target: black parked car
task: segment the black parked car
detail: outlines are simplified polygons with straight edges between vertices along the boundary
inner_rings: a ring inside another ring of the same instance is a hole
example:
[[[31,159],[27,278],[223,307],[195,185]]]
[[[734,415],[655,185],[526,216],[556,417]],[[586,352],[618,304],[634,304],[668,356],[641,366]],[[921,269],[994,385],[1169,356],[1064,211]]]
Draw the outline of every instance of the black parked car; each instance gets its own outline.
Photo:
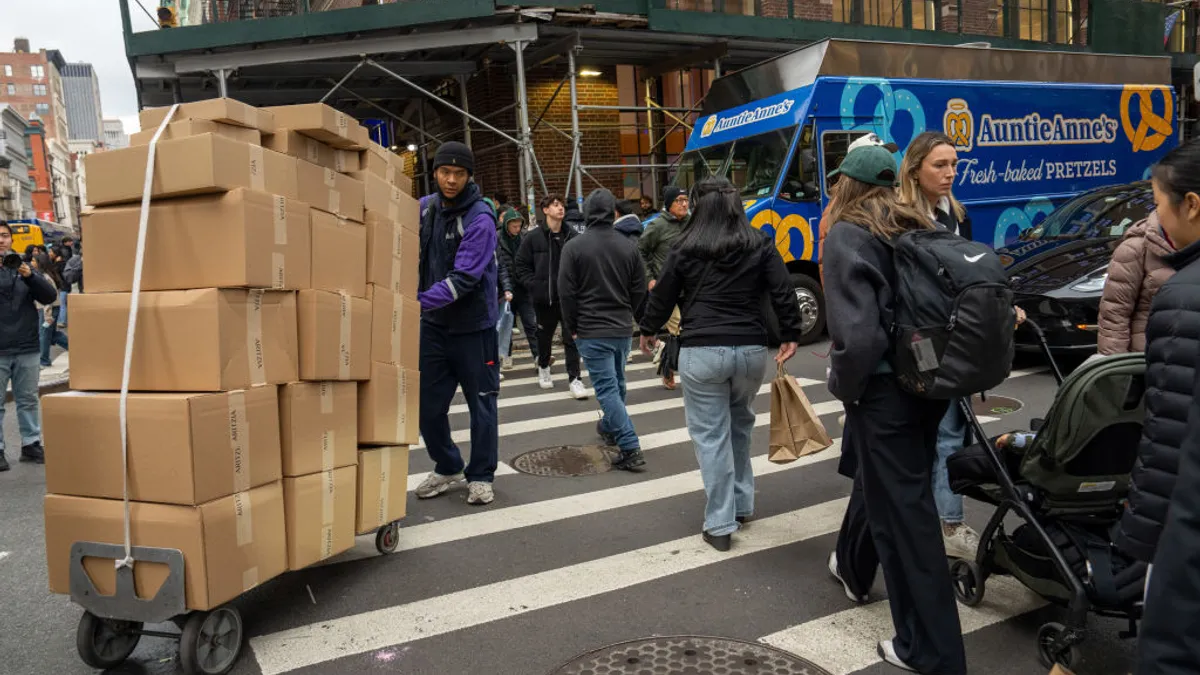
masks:
[[[1111,257],[1126,230],[1149,215],[1154,209],[1153,194],[1148,180],[1134,183],[1100,188],[1082,194],[1060,206],[1039,225],[1026,231],[1016,243],[997,251],[1007,269],[1017,303],[1043,330],[1053,351],[1087,356],[1097,348],[1098,310]],[[1040,350],[1036,337],[1028,327],[1021,327],[1016,333],[1017,349],[1029,351]]]

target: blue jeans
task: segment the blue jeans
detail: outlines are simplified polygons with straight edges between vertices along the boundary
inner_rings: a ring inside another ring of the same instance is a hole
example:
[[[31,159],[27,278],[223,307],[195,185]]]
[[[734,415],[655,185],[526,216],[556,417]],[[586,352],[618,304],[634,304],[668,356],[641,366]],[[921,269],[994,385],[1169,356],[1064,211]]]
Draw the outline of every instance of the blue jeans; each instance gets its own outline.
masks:
[[[468,481],[492,482],[498,463],[498,426],[497,399],[499,391],[499,371],[496,330],[491,328],[464,334],[450,333],[446,328],[422,321],[420,328],[420,411],[419,427],[429,456],[436,464],[435,472],[448,476],[463,472]],[[453,442],[448,414],[452,399],[461,386],[470,414],[470,462],[465,465],[459,447]]]
[[[626,391],[625,366],[631,346],[631,338],[578,338],[576,342],[578,350],[589,372],[589,377],[604,415],[601,421],[601,428],[615,437],[619,448],[623,451],[639,450],[639,440],[625,407]]]
[[[938,513],[941,520],[948,524],[958,524],[964,521],[963,497],[951,491],[946,463],[948,458],[963,448],[967,427],[967,422],[960,408],[957,400],[952,400],[939,425],[936,446],[937,454],[933,471],[933,490]]]
[[[13,356],[0,356],[0,387],[6,388],[11,380],[22,446],[27,446],[41,441],[40,414],[38,391],[40,369],[38,352],[29,353]],[[5,450],[3,427],[4,413],[0,410],[0,453]]]
[[[51,346],[56,345],[64,349],[68,349],[68,336],[60,330],[58,330],[57,321],[48,325],[43,324],[39,329],[40,353],[40,361],[42,366],[49,366],[52,364],[51,353]]]
[[[679,359],[687,426],[694,444],[707,498],[703,530],[718,537],[738,530],[736,516],[752,516],[754,504],[754,480],[751,464],[751,439],[756,417],[753,404],[762,383],[768,357],[768,350],[762,346],[739,346],[735,347],[689,347],[681,349]]]

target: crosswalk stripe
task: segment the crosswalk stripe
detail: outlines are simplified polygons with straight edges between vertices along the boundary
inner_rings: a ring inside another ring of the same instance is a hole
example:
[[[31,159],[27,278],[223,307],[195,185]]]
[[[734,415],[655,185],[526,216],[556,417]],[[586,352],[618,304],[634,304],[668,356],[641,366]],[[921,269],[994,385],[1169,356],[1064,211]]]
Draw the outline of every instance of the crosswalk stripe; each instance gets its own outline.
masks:
[[[800,654],[835,675],[848,675],[881,662],[874,647],[878,641],[892,637],[894,630],[888,602],[878,601],[821,617],[760,638],[761,642],[792,653]],[[995,576],[988,579],[984,602],[973,609],[959,604],[958,609],[963,634],[970,633],[1038,609],[1049,603],[1010,577]]]
[[[429,473],[415,473],[407,475],[407,492],[413,492]],[[498,462],[497,468],[494,475],[498,476],[513,475],[519,473],[505,462]]]
[[[537,376],[518,378],[510,378],[508,374],[517,370],[521,370],[521,368],[517,368],[512,371],[504,371],[505,379],[501,381],[501,388],[520,386],[534,384],[538,381]],[[657,368],[657,364],[650,362],[628,364],[625,369],[627,374],[631,372],[637,372],[647,370],[653,370]],[[552,373],[553,381],[557,384],[566,384],[566,375],[556,363],[555,370],[560,371]],[[590,373],[585,369],[581,371],[581,376],[586,376]],[[652,380],[657,382],[660,380]]]
[[[449,633],[604,594],[835,532],[839,528],[848,499],[842,498],[755,521],[752,533],[735,535],[737,542],[729,552],[719,553],[695,535],[639,549],[409,603],[332,619],[252,638],[250,644],[263,675],[274,675],[352,655]]]

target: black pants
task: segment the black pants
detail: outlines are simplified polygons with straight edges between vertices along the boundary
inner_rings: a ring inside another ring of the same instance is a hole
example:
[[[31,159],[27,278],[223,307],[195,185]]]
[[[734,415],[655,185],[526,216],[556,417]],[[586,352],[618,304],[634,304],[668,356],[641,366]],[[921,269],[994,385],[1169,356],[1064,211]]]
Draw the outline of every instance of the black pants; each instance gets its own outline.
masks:
[[[535,306],[537,325],[537,342],[538,356],[537,363],[539,368],[549,368],[554,334],[562,322],[560,308],[556,306],[539,304]],[[562,336],[566,359],[566,369],[570,380],[580,379],[581,373],[580,357],[573,338],[564,330]]]
[[[538,343],[537,330],[537,318],[532,300],[522,296],[514,296],[511,306],[512,310],[520,320],[521,328],[524,332],[532,356],[536,359],[539,354],[537,347]],[[509,345],[509,353],[501,356],[512,356],[512,341]]]
[[[468,481],[492,482],[498,463],[498,423],[497,404],[499,376],[497,333],[494,328],[463,334],[454,334],[442,327],[422,321],[420,333],[420,410],[419,427],[429,456],[436,464],[435,470],[441,475],[453,475],[463,471]],[[454,395],[461,386],[470,414],[470,462],[465,465],[459,448],[453,440],[448,414]]]
[[[931,484],[932,469],[936,456],[937,429],[948,402],[921,399],[902,391],[892,375],[873,376],[859,402],[847,405],[843,461],[838,470],[854,475],[854,485],[837,543],[837,561],[844,580],[855,594],[865,595],[873,583],[877,567],[883,569],[896,636],[893,643],[898,657],[925,675],[963,675],[967,672],[960,625]]]

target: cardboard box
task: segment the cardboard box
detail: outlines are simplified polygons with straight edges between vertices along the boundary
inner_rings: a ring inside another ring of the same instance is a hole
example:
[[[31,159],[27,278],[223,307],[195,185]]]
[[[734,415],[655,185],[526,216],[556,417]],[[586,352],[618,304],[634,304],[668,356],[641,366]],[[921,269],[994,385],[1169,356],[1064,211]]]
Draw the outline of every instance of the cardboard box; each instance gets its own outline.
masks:
[[[370,378],[371,328],[371,304],[365,299],[324,291],[306,290],[299,293],[298,305],[300,364],[300,379],[307,381],[335,381],[364,380]]]
[[[406,513],[408,468],[410,449],[406,446],[393,446],[362,450],[358,452],[356,533],[367,533],[404,517]]]
[[[262,145],[271,149],[325,168],[348,174],[359,172],[361,168],[361,162],[358,151],[337,149],[310,137],[288,130],[282,130],[270,135],[263,136]]]
[[[156,150],[151,196],[156,199],[227,191],[241,187],[295,199],[297,195],[296,160],[280,153],[210,133],[160,142]],[[135,146],[127,148],[90,154],[85,159],[87,179],[87,197],[90,205],[97,206],[141,201],[149,146]]]
[[[371,142],[368,131],[357,120],[322,103],[305,104],[271,107],[265,109],[273,113],[276,128],[282,130],[292,130],[326,143],[335,148],[353,150],[365,150]]]
[[[141,282],[142,291],[241,287],[297,290],[311,286],[312,247],[308,205],[285,197],[240,188],[226,193],[152,203],[147,228],[145,257]],[[88,293],[131,291],[141,205],[98,208],[83,216],[83,234],[89,241],[87,279]]]
[[[274,116],[268,109],[257,108],[233,99],[225,98],[216,98],[196,102],[181,104],[172,118],[172,122],[186,119],[207,120],[259,130],[263,133],[272,133],[275,127]],[[139,115],[141,129],[147,130],[159,126],[169,110],[170,106],[143,109]]]
[[[257,385],[287,383],[298,379],[296,294],[288,292],[204,289],[200,290],[147,292],[140,295],[130,382],[130,390],[200,392],[242,389]],[[71,388],[79,390],[115,391],[120,389],[131,293],[77,294],[71,301],[72,366],[70,374]]]
[[[312,209],[310,213],[312,250],[311,285],[312,289],[336,292],[345,292],[355,297],[366,297],[367,274],[366,269],[367,231],[364,225],[338,218],[323,211]]]
[[[331,557],[353,547],[355,534],[357,468],[352,466],[299,477],[283,478],[284,500],[287,540],[287,561],[289,570],[298,570]]]
[[[419,419],[420,371],[403,369],[395,365],[372,362],[371,367],[371,380],[359,384],[359,445],[413,445],[419,441]]]
[[[281,479],[279,407],[275,385],[224,393],[202,394],[130,394],[128,401],[128,475],[130,500],[185,505],[201,504]],[[47,449],[46,480],[47,493],[121,500],[123,492],[122,456],[118,393],[71,392],[45,396],[42,400],[44,438]]]
[[[418,301],[393,292],[388,288],[370,285],[369,294],[372,308],[371,349],[371,361],[399,365],[404,368],[419,370],[420,305]]]
[[[187,119],[168,124],[159,140],[165,141],[211,133],[225,137],[235,141],[258,145],[262,145],[262,133],[256,129],[199,119]],[[157,131],[157,125],[133,134],[128,138],[131,146],[146,145],[150,142]]]
[[[399,223],[404,228],[417,233],[420,229],[420,203],[398,187],[389,186],[380,179],[374,176],[368,176],[368,182],[374,181],[374,187],[371,197],[371,204],[367,208],[365,218],[374,218],[378,220],[387,220]],[[386,196],[386,202],[381,200]]]
[[[417,295],[419,271],[419,236],[417,232],[400,226],[396,223],[369,211],[366,224],[367,234],[367,282],[410,297]]]
[[[312,207],[334,215],[361,223],[364,216],[364,188],[362,182],[329,168],[325,168],[302,160],[297,160],[298,189]]]
[[[352,382],[334,382],[306,383],[289,383],[281,387],[279,396],[283,476],[301,476],[355,464],[357,448],[357,385]]]
[[[287,551],[282,484],[276,482],[196,506],[169,505],[134,502],[130,504],[130,532],[133,546],[179,549],[184,556],[185,605],[190,610],[211,610],[287,570]],[[119,545],[124,541],[123,501],[50,494],[43,501],[50,592],[69,595],[70,549],[76,541],[89,541]],[[152,597],[168,576],[165,565],[144,562],[134,565],[135,589],[139,597]],[[84,567],[100,594],[110,595],[115,592],[115,571],[112,559],[85,558]]]
[[[404,175],[401,159],[388,150],[376,144],[372,143],[368,150],[362,152],[360,157],[361,173],[375,175],[392,185],[397,185],[397,178]]]

